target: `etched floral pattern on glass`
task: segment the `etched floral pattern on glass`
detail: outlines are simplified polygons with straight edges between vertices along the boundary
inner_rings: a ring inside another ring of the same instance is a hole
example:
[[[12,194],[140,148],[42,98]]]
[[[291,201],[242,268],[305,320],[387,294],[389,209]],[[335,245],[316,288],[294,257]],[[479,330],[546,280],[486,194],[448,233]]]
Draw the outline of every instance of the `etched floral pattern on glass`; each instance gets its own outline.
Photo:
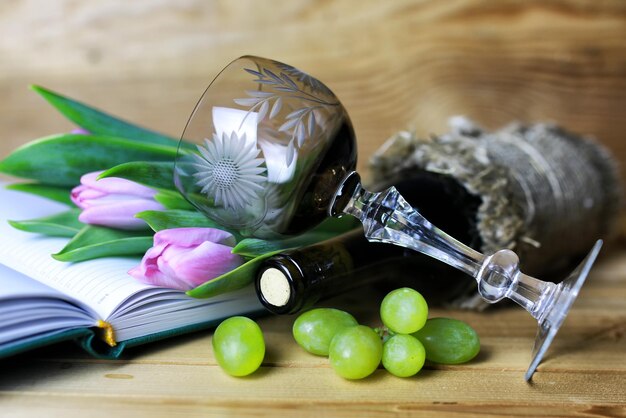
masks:
[[[301,203],[308,200],[329,200],[332,190],[323,191],[319,184],[324,181],[323,171],[336,170],[346,173],[355,168],[356,156],[354,136],[345,110],[333,93],[318,80],[288,65],[256,57],[242,57],[232,63],[216,78],[200,100],[187,125],[182,140],[195,144],[195,149],[180,147],[175,173],[176,184],[189,201],[211,218],[244,234],[265,238],[273,238],[307,229],[304,225],[300,228],[294,218]],[[312,216],[311,224],[324,218],[325,213]]]

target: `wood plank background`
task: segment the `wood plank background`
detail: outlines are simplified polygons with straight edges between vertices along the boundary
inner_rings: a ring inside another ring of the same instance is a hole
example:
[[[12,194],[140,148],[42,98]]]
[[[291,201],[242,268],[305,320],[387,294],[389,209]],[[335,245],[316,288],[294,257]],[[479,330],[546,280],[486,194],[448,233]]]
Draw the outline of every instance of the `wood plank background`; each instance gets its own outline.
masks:
[[[513,121],[555,121],[576,132],[596,136],[626,165],[626,2],[619,0],[386,1],[236,1],[162,0],[144,1],[14,0],[0,3],[0,158],[28,140],[73,128],[26,87],[31,83],[40,84],[152,128],[179,136],[190,112],[203,89],[226,63],[242,54],[255,54],[287,62],[322,79],[341,98],[351,115],[358,136],[361,170],[372,152],[397,130],[414,128],[421,136],[445,131],[447,118],[461,113],[492,129]],[[71,345],[61,345],[0,362],[0,417],[63,416],[247,416],[448,416],[626,416],[626,283],[626,243],[623,238],[600,261],[532,385],[525,384],[522,376],[529,362],[535,323],[523,310],[513,307],[478,313],[434,309],[432,313],[464,319],[477,328],[482,340],[482,354],[467,366],[430,366],[414,379],[396,379],[382,370],[362,382],[347,382],[335,376],[326,360],[303,353],[290,338],[291,317],[270,317],[260,320],[270,350],[260,372],[247,379],[233,379],[221,373],[212,356],[208,332],[131,350],[121,362],[91,360]],[[375,324],[378,298],[367,293],[349,295],[328,303],[353,311],[362,322]]]
[[[492,129],[515,120],[529,121],[552,120],[580,133],[592,135],[610,147],[622,162],[626,161],[626,67],[626,3],[620,0],[477,1],[262,1],[254,0],[226,1],[180,0],[83,2],[79,0],[17,0],[0,3],[0,157],[30,139],[71,128],[26,87],[31,83],[40,84],[178,137],[199,95],[223,66],[243,53],[279,59],[314,75],[329,85],[346,105],[358,135],[362,168],[369,155],[392,133],[410,127],[422,135],[446,131],[450,115],[465,114]]]

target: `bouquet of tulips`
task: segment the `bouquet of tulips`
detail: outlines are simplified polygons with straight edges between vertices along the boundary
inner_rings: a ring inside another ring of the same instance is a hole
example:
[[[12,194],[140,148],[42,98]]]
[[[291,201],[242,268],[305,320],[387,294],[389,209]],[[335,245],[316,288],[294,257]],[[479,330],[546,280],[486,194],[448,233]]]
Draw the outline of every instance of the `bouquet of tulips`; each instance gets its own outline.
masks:
[[[322,241],[354,228],[356,222],[348,218],[327,220],[315,229],[304,234],[283,240],[271,241],[242,236],[239,231],[225,228],[204,216],[179,194],[172,181],[178,147],[195,146],[124,121],[91,107],[38,86],[33,89],[78,127],[70,133],[54,135],[36,140],[17,149],[0,162],[0,172],[31,181],[9,184],[10,189],[35,194],[67,204],[68,210],[43,218],[10,222],[14,227],[29,232],[70,238],[67,245],[52,257],[63,262],[77,262],[106,256],[144,256],[128,274],[145,283],[184,290],[192,297],[208,297],[243,287],[252,282],[259,262],[277,252]]]

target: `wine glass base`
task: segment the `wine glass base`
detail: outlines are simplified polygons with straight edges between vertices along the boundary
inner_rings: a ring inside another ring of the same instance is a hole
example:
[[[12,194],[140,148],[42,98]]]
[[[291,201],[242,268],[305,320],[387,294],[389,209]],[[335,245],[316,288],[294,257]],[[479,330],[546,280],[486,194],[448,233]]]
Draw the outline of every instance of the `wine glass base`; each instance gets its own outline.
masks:
[[[592,266],[596,259],[602,245],[602,241],[598,240],[585,258],[569,276],[558,285],[555,295],[555,299],[550,310],[539,323],[539,325],[532,354],[532,360],[525,375],[526,382],[530,380],[546,352],[564,321],[578,294],[580,289],[585,281]]]

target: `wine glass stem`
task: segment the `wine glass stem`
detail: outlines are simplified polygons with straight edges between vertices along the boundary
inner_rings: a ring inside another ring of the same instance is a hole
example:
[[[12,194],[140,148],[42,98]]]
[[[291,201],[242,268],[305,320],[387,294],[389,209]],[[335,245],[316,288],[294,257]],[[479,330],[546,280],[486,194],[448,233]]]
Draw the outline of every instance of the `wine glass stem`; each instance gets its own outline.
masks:
[[[359,219],[363,225],[366,238],[371,241],[390,243],[412,249],[435,258],[464,272],[476,279],[479,293],[488,302],[494,303],[506,297],[510,298],[528,311],[537,319],[541,319],[553,294],[557,289],[555,284],[541,281],[520,272],[518,256],[510,250],[500,250],[493,254],[486,256],[456,240],[433,225],[417,211],[411,207],[394,187],[381,192],[371,192],[364,189],[359,182],[352,190],[351,197],[341,211]]]
[[[359,186],[355,191],[348,205],[344,208],[344,212],[354,216],[363,223],[366,237],[371,241],[386,242],[415,250],[428,255],[465,272],[475,278],[484,262],[485,256],[448,235],[433,225],[418,212],[410,206],[394,187],[381,192],[370,192]]]

